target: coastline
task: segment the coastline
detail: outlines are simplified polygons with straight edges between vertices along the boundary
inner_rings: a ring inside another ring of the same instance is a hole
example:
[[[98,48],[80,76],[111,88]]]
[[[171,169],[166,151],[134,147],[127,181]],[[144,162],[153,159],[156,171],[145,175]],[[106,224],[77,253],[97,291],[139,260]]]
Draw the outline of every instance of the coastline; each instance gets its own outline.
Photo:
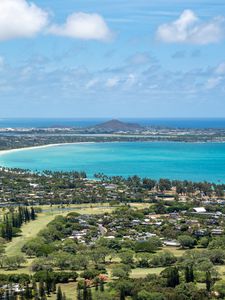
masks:
[[[90,145],[95,145],[99,142],[93,141],[78,141],[80,142],[55,143],[37,146],[17,148],[13,149],[4,150],[0,150],[0,155],[2,167],[12,169],[17,167],[13,166],[6,165],[5,161],[7,161],[7,155],[4,159],[4,155],[12,153],[28,150],[43,149],[50,147],[63,147],[69,145],[79,145],[83,144]],[[179,171],[177,176],[173,178],[173,174],[165,175],[165,176],[153,174],[153,175],[149,174],[139,175],[140,177],[157,178],[168,178],[172,180],[186,180],[184,179],[190,180],[196,182],[204,180],[208,182],[225,182],[222,178],[224,178],[224,172],[222,171],[222,175],[217,178],[213,179],[211,174],[209,178],[199,178],[201,179],[191,177],[187,179],[182,176],[180,178]],[[217,144],[219,143],[210,142],[204,143],[206,142],[197,142],[199,143],[193,142],[173,142],[167,141],[162,143],[165,144],[193,144],[191,145],[198,144]],[[106,141],[99,143],[105,144],[119,144],[124,142],[122,141]],[[121,176],[127,177],[138,172],[127,173],[127,171]],[[70,170],[84,170],[84,167],[80,168],[75,167]],[[29,166],[27,167],[22,166],[21,169],[28,169],[32,170]],[[161,143],[161,142],[157,141],[151,142],[149,143],[153,144]],[[141,144],[148,143],[150,141],[141,141],[140,145]],[[136,144],[136,141],[125,142],[130,143]],[[32,155],[35,155],[36,151],[30,154],[32,160]],[[33,169],[34,171],[37,170],[36,165]],[[51,151],[47,154],[51,156]],[[96,173],[95,169],[92,174]],[[166,145],[163,145],[166,150]],[[66,149],[63,149],[63,152],[65,152]],[[106,171],[101,171],[106,174]],[[88,148],[92,146],[87,146]],[[118,170],[116,170],[116,174]],[[91,177],[88,178],[91,179]],[[225,143],[220,143],[223,144]],[[1,170],[1,165],[0,168]]]
[[[28,150],[42,149],[43,148],[55,147],[68,145],[83,144],[93,144],[96,142],[75,142],[73,143],[63,143],[49,144],[37,146],[27,147],[19,148],[4,150],[0,150],[0,156],[11,153],[23,151]]]
[[[161,141],[155,140],[153,141],[107,141],[95,142],[91,141],[87,142],[74,142],[68,143],[70,142],[63,143],[59,143],[49,144],[37,146],[26,147],[11,149],[4,150],[0,150],[0,156],[11,153],[23,151],[28,150],[43,149],[41,148],[55,147],[68,145],[85,144],[107,143],[121,143],[125,142],[134,143],[138,142],[145,143],[176,143],[195,144],[220,144],[224,144],[225,142],[225,141],[197,141],[193,142],[179,141]]]

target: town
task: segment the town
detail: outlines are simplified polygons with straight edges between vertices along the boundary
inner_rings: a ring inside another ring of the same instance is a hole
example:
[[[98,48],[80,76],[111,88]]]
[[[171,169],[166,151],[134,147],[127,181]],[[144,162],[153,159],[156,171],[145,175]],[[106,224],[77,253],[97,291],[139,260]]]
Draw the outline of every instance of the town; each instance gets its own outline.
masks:
[[[56,294],[57,297],[65,292],[68,298],[86,299],[86,292],[99,299],[112,299],[118,295],[119,299],[142,299],[143,289],[147,295],[151,284],[151,294],[155,297],[179,297],[180,286],[191,288],[187,292],[187,298],[191,294],[193,299],[209,299],[222,296],[225,270],[225,255],[224,220],[225,208],[224,185],[204,182],[174,181],[167,179],[156,180],[134,176],[127,178],[118,176],[112,177],[101,174],[95,174],[94,179],[87,179],[85,172],[58,172],[46,171],[37,173],[26,170],[2,168],[0,172],[1,224],[1,254],[0,261],[2,289],[2,297],[6,299],[8,294],[16,296],[26,294],[27,300],[35,292],[39,298],[43,294],[49,296]],[[30,228],[32,234],[28,240],[23,238],[25,228]],[[36,234],[33,234],[36,222],[39,226]],[[68,289],[74,290],[68,296]],[[16,253],[11,245],[17,249]],[[110,287],[112,279],[114,284]]]
[[[64,125],[53,125],[52,127],[34,128],[0,128],[0,150],[5,150],[47,145],[54,144],[89,142],[116,142],[161,141],[184,142],[225,142],[225,130],[222,128],[205,128],[200,129],[192,128],[183,128],[148,126],[141,126],[138,124],[127,123],[116,120],[112,120],[90,127],[67,127]]]

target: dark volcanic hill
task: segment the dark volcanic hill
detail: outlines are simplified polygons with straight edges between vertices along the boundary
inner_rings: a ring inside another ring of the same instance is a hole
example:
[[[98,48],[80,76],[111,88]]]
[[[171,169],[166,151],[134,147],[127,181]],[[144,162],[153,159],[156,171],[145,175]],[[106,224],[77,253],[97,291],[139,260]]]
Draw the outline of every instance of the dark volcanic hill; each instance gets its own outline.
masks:
[[[101,131],[113,132],[118,131],[139,131],[143,129],[139,124],[131,123],[127,123],[117,120],[112,120],[105,122],[101,124],[94,126],[94,129]]]

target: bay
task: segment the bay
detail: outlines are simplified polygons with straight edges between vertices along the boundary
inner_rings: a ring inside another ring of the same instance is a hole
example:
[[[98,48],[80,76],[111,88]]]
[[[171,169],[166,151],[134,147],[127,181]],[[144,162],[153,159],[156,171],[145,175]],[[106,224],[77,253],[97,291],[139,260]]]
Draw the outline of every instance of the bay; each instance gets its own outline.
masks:
[[[54,171],[85,171],[89,178],[93,178],[93,174],[101,172],[110,176],[116,175],[125,176],[137,175],[156,179],[163,178],[198,181],[222,182],[225,183],[225,143],[186,143],[164,142],[123,142],[119,143],[91,143],[63,145],[43,148],[28,149],[20,151],[10,152],[0,155],[0,166],[13,167],[42,171],[47,169]]]

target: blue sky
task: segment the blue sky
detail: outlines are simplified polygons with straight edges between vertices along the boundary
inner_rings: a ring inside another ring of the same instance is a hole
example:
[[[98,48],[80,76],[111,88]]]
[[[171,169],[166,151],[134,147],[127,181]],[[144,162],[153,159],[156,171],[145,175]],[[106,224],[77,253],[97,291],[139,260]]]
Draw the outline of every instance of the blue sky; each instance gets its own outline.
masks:
[[[137,0],[53,0],[0,0],[0,117],[225,117],[225,19],[224,0]]]

